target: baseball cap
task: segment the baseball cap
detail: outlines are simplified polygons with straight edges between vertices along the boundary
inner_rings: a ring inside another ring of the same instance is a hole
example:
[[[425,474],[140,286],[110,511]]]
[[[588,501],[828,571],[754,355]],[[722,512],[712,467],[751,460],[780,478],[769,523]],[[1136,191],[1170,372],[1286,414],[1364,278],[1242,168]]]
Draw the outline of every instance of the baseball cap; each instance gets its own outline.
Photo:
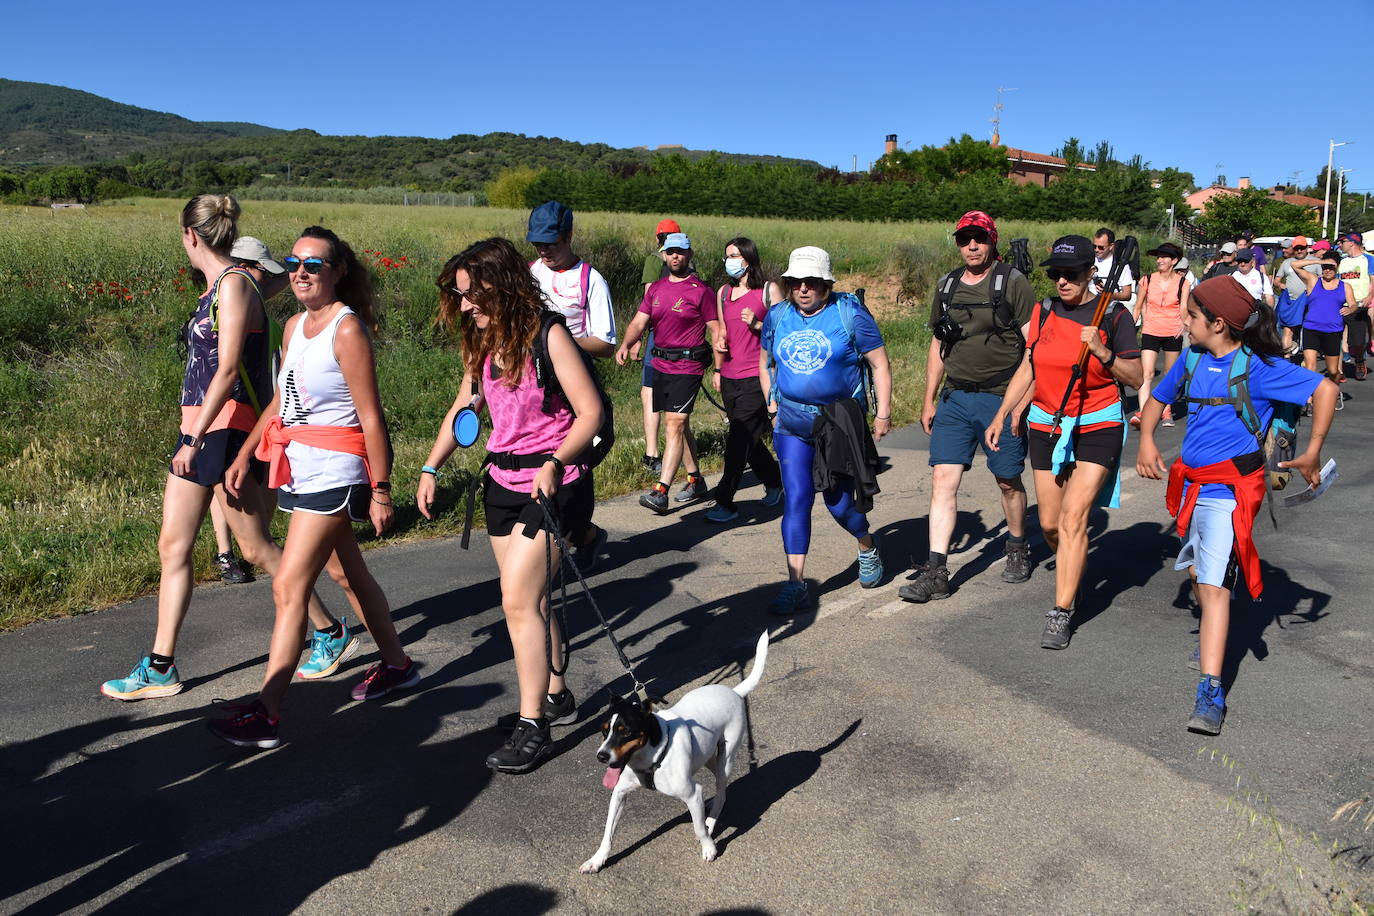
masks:
[[[689,237],[685,233],[677,232],[671,232],[667,236],[660,250],[661,252],[673,248],[685,250],[691,250],[691,245]]]
[[[1040,267],[1077,268],[1085,268],[1092,264],[1095,259],[1092,243],[1088,238],[1080,235],[1071,235],[1058,238],[1053,244],[1049,258],[1040,263]]]
[[[1201,282],[1194,287],[1191,296],[1211,315],[1220,318],[1233,328],[1241,330],[1252,322],[1252,316],[1257,314],[1257,302],[1248,290],[1231,276],[1218,276]]]
[[[829,253],[819,247],[805,246],[792,251],[790,255],[788,265],[782,276],[791,279],[816,278],[833,282],[834,277],[831,271],[831,263]]]
[[[655,235],[662,234],[680,233],[682,231],[680,225],[674,220],[666,218],[658,223],[655,231]]]
[[[1254,233],[1249,230],[1243,230],[1239,232],[1237,237],[1245,239],[1249,241],[1254,239]]]
[[[571,209],[556,201],[548,201],[533,210],[529,216],[526,240],[532,243],[550,244],[556,242],[564,235],[572,231],[573,223],[573,214]]]
[[[996,223],[989,215],[982,211],[967,211],[957,222],[954,232],[957,234],[961,229],[970,228],[980,228],[987,232],[993,245],[997,245],[998,237]]]
[[[1346,233],[1343,237],[1357,245],[1363,247],[1363,240],[1362,233],[1356,232],[1349,233]]]
[[[1325,239],[1321,239],[1312,244],[1311,249],[1314,251],[1324,251],[1331,250],[1331,245],[1329,241]]]
[[[267,245],[257,238],[249,236],[240,236],[232,246],[230,254],[232,258],[253,262],[266,271],[273,274],[281,274],[285,272],[284,265],[273,259]]]
[[[1220,253],[1225,254],[1235,254],[1238,250],[1237,245],[1233,242],[1227,242],[1222,245],[1220,249]]]
[[[1240,262],[1245,261],[1254,261],[1254,254],[1252,249],[1246,248],[1248,249],[1242,249],[1236,253],[1236,261]]]
[[[1300,246],[1309,246],[1309,241],[1305,236],[1299,235],[1292,238],[1289,243],[1289,247]]]

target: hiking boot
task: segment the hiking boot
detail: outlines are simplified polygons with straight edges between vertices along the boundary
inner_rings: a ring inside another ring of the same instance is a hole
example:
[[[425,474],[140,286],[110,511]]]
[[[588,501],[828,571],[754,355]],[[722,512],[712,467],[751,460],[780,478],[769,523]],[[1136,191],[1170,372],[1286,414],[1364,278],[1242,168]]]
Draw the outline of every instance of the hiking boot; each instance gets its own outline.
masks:
[[[650,509],[661,515],[668,511],[669,505],[666,489],[660,484],[646,494],[641,496],[639,500],[640,505]]]
[[[1028,541],[1018,545],[1007,543],[1005,557],[1006,562],[1001,577],[1002,581],[1009,583],[1022,583],[1028,580],[1031,574],[1031,564],[1029,558],[1029,546]]]
[[[324,678],[336,672],[341,663],[356,652],[360,644],[358,637],[349,632],[346,616],[340,620],[342,631],[338,637],[334,637],[323,631],[313,630],[311,637],[311,652],[308,660],[296,670],[296,675],[300,678],[309,680]]]
[[[218,570],[222,581],[232,584],[242,584],[254,581],[254,577],[244,566],[241,560],[235,556],[232,550],[224,553],[216,554],[213,559],[214,565]]]
[[[949,586],[949,572],[946,566],[932,567],[928,565],[913,566],[919,573],[914,581],[900,587],[898,591],[899,597],[909,602],[920,603],[947,598],[951,593]]]
[[[272,749],[281,744],[278,732],[278,720],[271,719],[261,701],[254,701],[251,705],[228,704],[221,700],[211,701],[229,713],[228,717],[207,722],[208,729],[217,737],[235,746],[262,749]]]
[[[868,550],[858,550],[858,583],[863,588],[872,588],[878,586],[883,576],[884,568],[876,544]]]
[[[780,589],[768,606],[768,611],[773,614],[784,615],[792,615],[800,612],[811,606],[811,598],[808,587],[803,580],[789,580]]]
[[[761,500],[761,505],[771,508],[776,506],[781,503],[784,493],[784,489],[781,486],[773,488],[765,488],[765,494]]]
[[[584,577],[591,574],[599,557],[604,551],[608,541],[608,532],[603,528],[597,527],[597,532],[591,543],[577,549],[573,555],[573,560],[578,570]]]
[[[673,499],[678,503],[688,503],[704,497],[708,494],[709,490],[702,476],[689,474],[686,482]]]
[[[1225,715],[1225,700],[1224,691],[1218,679],[1204,674],[1198,684],[1194,709],[1188,721],[1187,729],[1192,732],[1209,735],[1219,734]]]
[[[565,689],[561,697],[552,700],[546,693],[542,706],[542,714],[549,726],[572,724],[577,720],[575,699],[570,689]],[[500,716],[497,720],[496,727],[502,730],[514,730],[520,719],[519,711]]]
[[[706,521],[716,523],[727,523],[740,517],[738,511],[727,507],[719,503],[706,513],[704,517]]]
[[[1046,616],[1046,621],[1040,643],[1042,648],[1060,650],[1067,648],[1071,637],[1071,630],[1070,623],[1073,612],[1055,606]]]
[[[645,454],[642,458],[642,465],[646,471],[657,475],[662,473],[662,459],[658,456],[652,456]]]
[[[1129,424],[1133,429],[1139,429],[1141,426],[1141,414],[1139,410],[1130,417]]]
[[[1200,646],[1194,648],[1188,660],[1188,666],[1193,669],[1199,671],[1201,670],[1200,661]]]
[[[523,719],[518,721],[503,746],[486,758],[486,765],[491,769],[505,773],[525,773],[534,768],[540,760],[552,751],[552,743],[547,725],[541,727]]]
[[[1174,427],[1175,423],[1171,406],[1165,406],[1163,410],[1161,424],[1164,427]]]
[[[402,668],[394,668],[382,661],[369,668],[362,681],[353,687],[350,693],[353,699],[360,701],[377,699],[393,691],[411,687],[418,683],[421,678],[417,667],[411,659],[407,659],[406,665]]]
[[[101,685],[101,693],[108,697],[124,701],[128,701],[171,696],[180,692],[183,688],[175,663],[163,674],[152,667],[150,656],[144,656],[127,677],[108,681]]]

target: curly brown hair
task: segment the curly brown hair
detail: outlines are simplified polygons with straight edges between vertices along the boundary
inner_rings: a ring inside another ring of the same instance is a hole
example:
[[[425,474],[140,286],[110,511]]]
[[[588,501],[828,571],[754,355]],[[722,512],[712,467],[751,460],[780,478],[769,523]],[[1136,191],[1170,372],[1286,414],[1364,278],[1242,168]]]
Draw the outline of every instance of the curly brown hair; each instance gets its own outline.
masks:
[[[518,385],[529,362],[546,306],[543,295],[526,262],[508,239],[493,237],[475,243],[446,262],[435,282],[439,289],[440,307],[437,322],[450,330],[456,324],[461,338],[465,369],[473,378],[479,378],[480,368],[488,355],[494,354],[506,381],[512,387]],[[461,299],[455,290],[455,275],[460,269],[468,274],[469,282],[466,298],[490,318],[487,330],[479,330],[471,316],[460,310]]]

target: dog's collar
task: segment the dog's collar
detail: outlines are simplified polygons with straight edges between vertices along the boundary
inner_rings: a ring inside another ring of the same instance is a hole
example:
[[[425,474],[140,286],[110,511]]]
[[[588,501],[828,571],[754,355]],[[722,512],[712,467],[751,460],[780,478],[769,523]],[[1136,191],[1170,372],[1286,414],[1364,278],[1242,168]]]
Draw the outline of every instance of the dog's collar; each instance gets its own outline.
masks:
[[[654,775],[661,765],[670,745],[670,736],[667,722],[662,723],[663,735],[662,744],[648,768],[644,770],[631,768],[638,778],[643,786],[651,790],[655,790]]]

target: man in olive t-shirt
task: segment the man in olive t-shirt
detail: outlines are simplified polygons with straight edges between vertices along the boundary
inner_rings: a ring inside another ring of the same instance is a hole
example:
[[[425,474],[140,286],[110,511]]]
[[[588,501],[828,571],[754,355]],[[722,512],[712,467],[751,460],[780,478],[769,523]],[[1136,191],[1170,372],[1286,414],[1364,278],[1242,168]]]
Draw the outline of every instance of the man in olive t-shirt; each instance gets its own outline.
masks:
[[[932,303],[931,324],[934,335],[928,356],[926,390],[921,421],[930,438],[929,459],[933,480],[929,518],[929,559],[915,580],[898,590],[903,599],[920,603],[950,595],[947,556],[957,514],[957,493],[962,478],[980,447],[999,486],[1009,535],[1002,580],[1015,583],[1024,582],[1031,576],[1025,527],[1027,499],[1022,479],[1027,446],[1019,428],[1027,403],[1018,404],[1008,415],[997,452],[988,448],[983,435],[1000,406],[1009,382],[1024,357],[1026,327],[1034,310],[1035,296],[1027,277],[998,260],[996,223],[982,211],[971,211],[959,219],[953,235],[964,265],[939,283]]]

